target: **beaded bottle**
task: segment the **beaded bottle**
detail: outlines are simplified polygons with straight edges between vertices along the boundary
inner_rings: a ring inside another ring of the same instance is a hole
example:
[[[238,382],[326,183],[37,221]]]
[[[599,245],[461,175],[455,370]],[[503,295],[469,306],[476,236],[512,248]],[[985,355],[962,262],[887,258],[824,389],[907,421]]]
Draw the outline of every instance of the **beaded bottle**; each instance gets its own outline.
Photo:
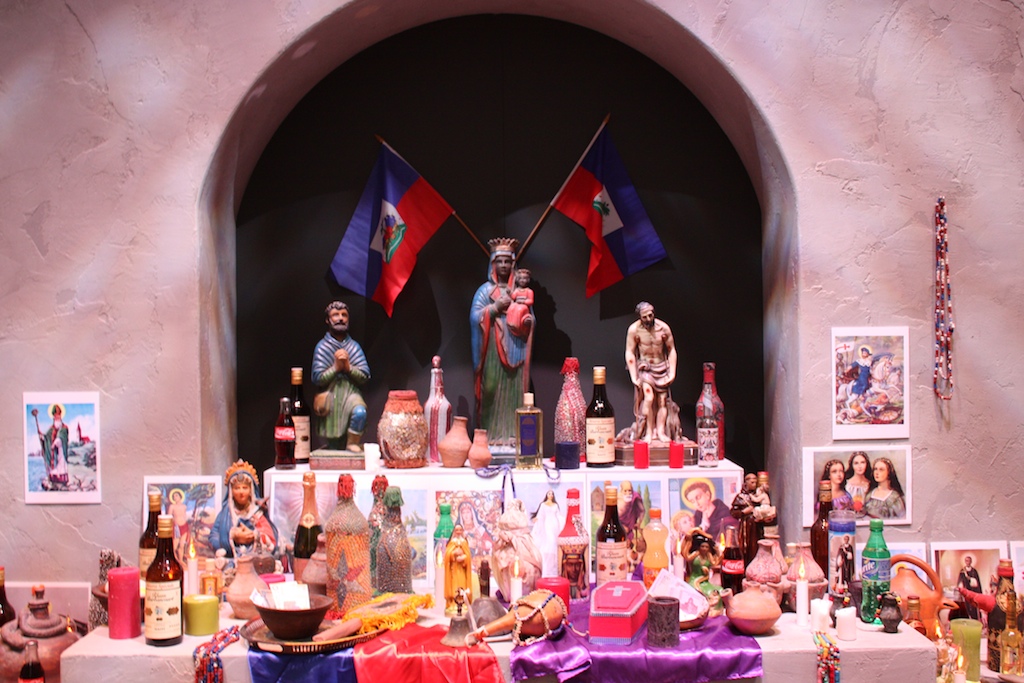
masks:
[[[395,486],[389,486],[383,497],[386,513],[381,525],[381,534],[376,550],[377,589],[382,593],[412,593],[412,566],[413,552],[402,520],[401,507],[404,503],[400,488]]]
[[[339,477],[337,492],[338,503],[325,525],[325,533],[327,537],[327,593],[332,599],[332,609],[343,614],[350,609],[371,599],[370,555],[369,550],[369,527],[367,521],[354,502],[354,481],[351,475],[342,473]]]

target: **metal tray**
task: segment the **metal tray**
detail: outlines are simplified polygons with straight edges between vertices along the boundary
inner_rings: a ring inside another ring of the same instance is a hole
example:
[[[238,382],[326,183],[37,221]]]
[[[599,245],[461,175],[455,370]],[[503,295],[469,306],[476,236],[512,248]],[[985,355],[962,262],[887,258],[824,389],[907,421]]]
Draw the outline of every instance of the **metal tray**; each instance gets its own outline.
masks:
[[[241,627],[240,632],[241,637],[248,641],[250,647],[263,651],[280,654],[311,654],[328,653],[352,647],[357,644],[368,641],[383,633],[384,629],[380,629],[376,631],[338,639],[323,641],[304,640],[298,641],[286,641],[276,638],[266,626],[261,618],[255,618]],[[334,625],[334,622],[325,620],[320,626],[319,631],[323,631]]]

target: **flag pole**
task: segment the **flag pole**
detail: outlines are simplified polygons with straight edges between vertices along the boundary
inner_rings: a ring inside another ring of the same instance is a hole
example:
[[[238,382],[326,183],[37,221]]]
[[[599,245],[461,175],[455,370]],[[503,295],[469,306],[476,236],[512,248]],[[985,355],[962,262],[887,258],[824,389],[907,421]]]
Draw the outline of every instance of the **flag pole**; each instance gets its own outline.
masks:
[[[453,210],[452,214],[473,240],[481,249],[485,255],[490,256],[490,252],[487,248],[479,239],[457,213]],[[398,152],[386,142],[379,134],[375,134],[374,137],[379,143],[386,146],[394,154],[405,161]]]
[[[553,203],[561,193],[570,179],[589,152],[597,138],[610,119],[610,111],[604,118],[597,131],[573,168],[537,222],[520,249],[517,258],[520,260],[537,233],[550,214],[553,207]]]

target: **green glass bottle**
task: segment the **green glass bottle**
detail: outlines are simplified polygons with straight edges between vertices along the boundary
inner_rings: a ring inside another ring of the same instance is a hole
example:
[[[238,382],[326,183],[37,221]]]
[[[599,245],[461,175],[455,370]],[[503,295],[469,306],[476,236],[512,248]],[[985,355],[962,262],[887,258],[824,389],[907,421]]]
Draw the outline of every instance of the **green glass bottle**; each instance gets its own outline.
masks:
[[[869,624],[876,620],[875,614],[878,607],[878,596],[890,589],[890,561],[891,555],[886,544],[883,534],[883,522],[879,519],[870,519],[870,534],[862,555],[861,573],[862,587],[861,620]]]

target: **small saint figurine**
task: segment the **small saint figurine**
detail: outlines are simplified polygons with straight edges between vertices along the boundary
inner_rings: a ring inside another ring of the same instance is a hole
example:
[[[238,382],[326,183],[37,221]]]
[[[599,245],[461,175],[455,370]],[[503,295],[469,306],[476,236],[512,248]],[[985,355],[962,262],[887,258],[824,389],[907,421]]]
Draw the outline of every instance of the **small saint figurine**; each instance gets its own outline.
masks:
[[[445,612],[449,615],[455,614],[459,608],[458,601],[460,590],[468,593],[468,599],[471,603],[473,597],[470,593],[472,577],[472,559],[468,541],[465,537],[462,525],[456,524],[444,552],[444,584]]]
[[[533,326],[534,320],[532,313],[532,308],[535,299],[533,290],[529,286],[531,275],[531,270],[524,268],[520,268],[515,271],[514,281],[516,286],[510,293],[511,303],[506,312],[506,316],[509,328],[513,334],[522,338],[527,338]]]
[[[627,330],[626,338],[625,359],[631,381],[635,388],[634,413],[635,421],[631,429],[631,440],[664,443],[682,439],[678,405],[671,399],[671,386],[675,379],[677,354],[671,328],[663,321],[656,318],[653,305],[642,300],[635,308],[638,318]]]
[[[316,345],[312,362],[312,381],[320,389],[313,402],[313,411],[317,416],[317,435],[326,438],[328,450],[347,450],[353,452],[362,452],[361,440],[367,419],[367,408],[360,389],[370,378],[370,370],[364,353],[360,345],[349,336],[349,307],[341,301],[333,301],[326,308],[325,313],[328,330],[324,337]]]
[[[531,533],[529,519],[521,499],[513,499],[499,518],[495,540],[492,552],[492,566],[496,573],[496,579],[503,596],[507,599],[511,594],[511,580],[515,572],[516,560],[519,565],[519,577],[523,582],[522,590],[526,594],[534,589],[537,579],[543,575],[543,556]]]
[[[276,556],[278,548],[278,531],[266,513],[265,501],[261,496],[256,469],[250,464],[240,459],[227,469],[224,478],[225,493],[222,508],[216,518],[210,534],[210,542],[215,551],[223,549],[228,558],[252,552],[257,542],[267,551]]]

